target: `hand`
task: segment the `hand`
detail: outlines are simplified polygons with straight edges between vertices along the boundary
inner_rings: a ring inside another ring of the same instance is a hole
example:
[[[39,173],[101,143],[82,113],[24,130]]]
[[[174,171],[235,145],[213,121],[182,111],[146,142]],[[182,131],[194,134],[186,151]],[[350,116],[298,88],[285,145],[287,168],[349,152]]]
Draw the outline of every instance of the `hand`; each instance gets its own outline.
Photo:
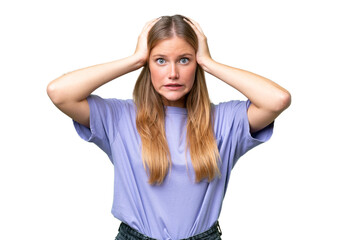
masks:
[[[207,70],[205,66],[207,62],[212,61],[211,54],[210,56],[209,48],[207,43],[207,39],[202,30],[199,24],[193,20],[189,18],[191,20],[189,21],[184,18],[184,22],[185,21],[192,27],[196,34],[198,39],[198,49],[196,55],[196,59],[199,65],[205,69],[203,70]]]
[[[144,65],[147,61],[149,56],[149,52],[147,44],[147,40],[148,34],[150,30],[155,24],[157,21],[161,19],[162,18],[156,18],[146,23],[142,30],[141,34],[139,35],[137,44],[136,49],[134,55],[135,56],[138,58],[142,65]]]

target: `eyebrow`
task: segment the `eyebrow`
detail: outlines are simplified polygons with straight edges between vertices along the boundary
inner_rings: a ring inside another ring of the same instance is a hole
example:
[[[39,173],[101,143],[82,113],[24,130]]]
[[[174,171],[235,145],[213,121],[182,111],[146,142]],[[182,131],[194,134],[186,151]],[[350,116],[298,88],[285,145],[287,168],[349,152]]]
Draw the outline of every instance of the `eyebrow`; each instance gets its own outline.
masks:
[[[180,58],[187,56],[193,57],[192,56],[194,55],[189,53],[185,53],[178,56]],[[156,57],[164,58],[168,56],[161,54],[158,54],[151,56],[155,58]]]

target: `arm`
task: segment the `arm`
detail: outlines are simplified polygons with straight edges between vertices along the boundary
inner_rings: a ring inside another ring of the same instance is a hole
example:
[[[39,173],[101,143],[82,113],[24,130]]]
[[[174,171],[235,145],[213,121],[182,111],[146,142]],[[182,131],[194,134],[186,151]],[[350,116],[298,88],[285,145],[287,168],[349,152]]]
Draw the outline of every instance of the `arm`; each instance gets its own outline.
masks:
[[[132,56],[122,59],[107,63],[101,64],[78,70],[65,74],[49,83],[47,87],[47,93],[52,101],[60,110],[73,119],[83,125],[89,127],[89,121],[90,111],[88,103],[86,99],[94,90],[114,79],[142,67],[146,62],[148,57],[147,42],[147,36],[148,32],[158,19],[154,19],[146,24],[138,39],[138,43],[135,52]]]
[[[198,37],[199,41],[199,48],[197,54],[197,61],[202,68],[207,72],[218,78],[236,89],[248,98],[252,103],[248,110],[248,116],[251,132],[253,133],[262,129],[274,121],[286,108],[290,106],[291,100],[291,96],[289,92],[280,86],[268,79],[253,73],[243,70],[224,65],[213,60],[210,55],[206,38],[200,27],[195,21],[191,20],[192,22],[187,22],[192,26]]]
[[[251,132],[252,133],[259,131],[274,121],[290,104],[291,100],[291,96],[289,92],[280,86],[270,80],[253,73],[243,70],[230,67],[211,60],[204,62],[202,66],[209,73],[220,79],[236,89],[248,98],[252,103],[248,110],[248,116]]]

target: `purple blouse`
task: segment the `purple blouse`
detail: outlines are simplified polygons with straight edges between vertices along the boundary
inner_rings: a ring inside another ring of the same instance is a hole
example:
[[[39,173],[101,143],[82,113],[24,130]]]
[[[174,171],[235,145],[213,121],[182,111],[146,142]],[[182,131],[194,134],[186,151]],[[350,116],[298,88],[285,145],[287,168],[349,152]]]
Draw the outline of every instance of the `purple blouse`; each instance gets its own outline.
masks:
[[[186,132],[187,112],[186,108],[166,107],[165,129],[172,162],[172,167],[162,185],[148,185],[148,177],[143,167],[141,155],[141,140],[136,128],[136,107],[133,100],[103,99],[95,95],[91,95],[87,98],[90,108],[90,129],[76,122],[74,125],[79,136],[85,140],[94,143],[106,153],[114,166],[114,191],[112,213],[116,218],[149,237],[165,240],[169,240],[187,238],[205,231],[211,227],[219,217],[231,171],[238,159],[250,149],[266,141],[271,137],[273,130],[273,123],[261,131],[251,135],[247,115],[247,110],[250,105],[250,101],[232,101],[213,105],[214,117],[214,130],[221,159],[220,171],[222,176],[210,182],[204,180],[199,183],[195,183],[195,174],[191,164],[190,155],[186,148]]]

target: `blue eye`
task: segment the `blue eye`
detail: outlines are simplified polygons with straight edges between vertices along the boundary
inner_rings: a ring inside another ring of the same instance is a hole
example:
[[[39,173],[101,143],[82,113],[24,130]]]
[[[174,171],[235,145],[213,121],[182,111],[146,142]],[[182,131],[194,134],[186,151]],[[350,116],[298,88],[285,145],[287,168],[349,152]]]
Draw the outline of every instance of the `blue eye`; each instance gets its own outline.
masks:
[[[189,59],[187,58],[181,58],[180,61],[181,64],[185,64],[189,62]]]
[[[163,58],[159,58],[155,60],[157,61],[156,62],[161,65],[165,63],[165,60]]]

